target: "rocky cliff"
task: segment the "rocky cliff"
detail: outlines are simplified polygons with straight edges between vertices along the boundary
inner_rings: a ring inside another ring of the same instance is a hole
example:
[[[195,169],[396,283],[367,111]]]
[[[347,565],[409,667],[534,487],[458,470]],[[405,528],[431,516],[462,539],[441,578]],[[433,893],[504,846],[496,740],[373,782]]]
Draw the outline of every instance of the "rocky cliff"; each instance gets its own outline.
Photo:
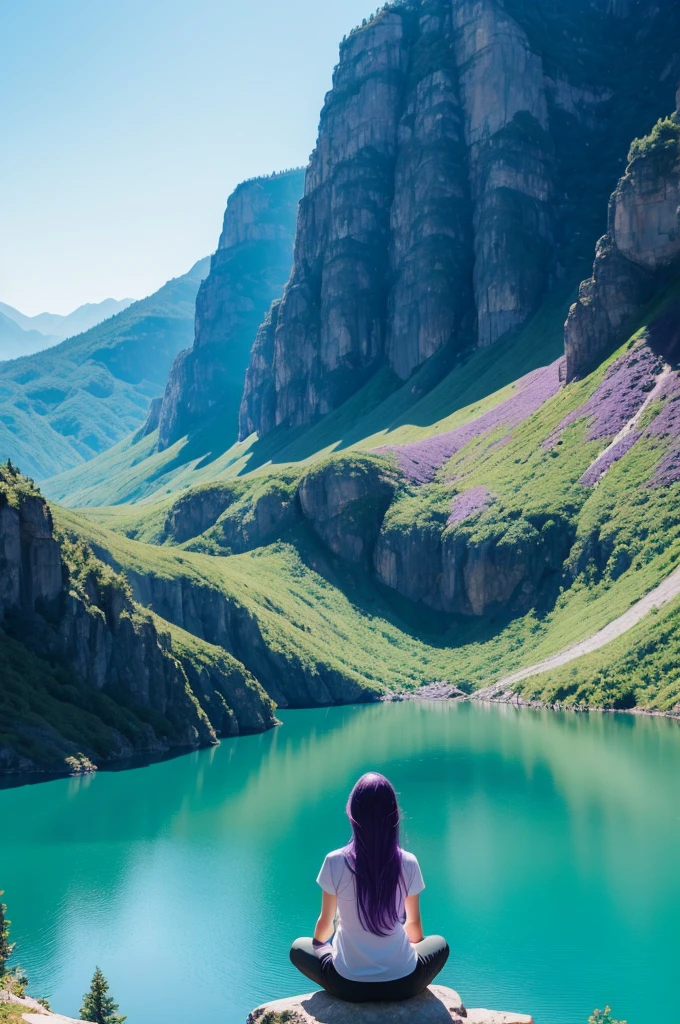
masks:
[[[581,284],[578,301],[571,308],[565,328],[565,348],[569,381],[591,367],[629,334],[646,303],[666,286],[680,268],[680,112],[660,121],[649,135],[634,142],[630,150],[628,166],[610,199],[607,234],[598,241],[591,277]]]
[[[238,409],[253,338],[272,300],[281,293],[290,273],[297,206],[303,188],[303,170],[295,170],[267,177],[253,179],[239,185],[229,198],[217,250],[211,259],[210,272],[200,287],[196,302],[195,337],[193,347],[180,353],[172,367],[158,417],[159,448],[166,448],[216,411],[236,437]]]
[[[620,172],[625,143],[668,107],[677,46],[665,35],[678,14],[669,0],[649,10],[617,4],[528,4],[513,0],[410,0],[391,4],[345,40],[320,119],[318,141],[307,172],[298,218],[293,270],[280,303],[273,308],[254,345],[240,413],[240,436],[271,431],[277,424],[303,425],[341,405],[379,367],[386,365],[402,380],[437,352],[452,361],[472,347],[486,346],[524,323],[558,277],[573,273],[586,237],[594,237],[605,201]],[[634,72],[624,60],[602,60],[601,47],[637,54]]]
[[[56,535],[49,508],[34,487],[9,466],[0,469],[0,663],[2,667],[0,766],[1,770],[64,769],[64,757],[80,753],[99,762],[143,752],[157,754],[174,748],[206,746],[222,735],[263,729],[273,724],[273,705],[249,673],[224,652],[214,651],[177,632],[172,638],[160,622],[133,602],[127,582],[97,559],[77,538]]]

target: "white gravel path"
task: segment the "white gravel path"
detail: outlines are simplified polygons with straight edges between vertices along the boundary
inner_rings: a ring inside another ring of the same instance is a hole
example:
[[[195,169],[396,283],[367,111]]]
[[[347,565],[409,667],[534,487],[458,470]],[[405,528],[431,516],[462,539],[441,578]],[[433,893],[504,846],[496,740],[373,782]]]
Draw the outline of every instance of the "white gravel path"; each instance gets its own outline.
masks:
[[[680,565],[664,581],[633,605],[624,613],[605,627],[579,643],[570,646],[536,664],[517,671],[484,688],[477,691],[471,696],[472,700],[488,700],[511,690],[515,683],[566,664],[582,656],[596,651],[620,636],[637,624],[654,608],[659,608],[680,594]]]

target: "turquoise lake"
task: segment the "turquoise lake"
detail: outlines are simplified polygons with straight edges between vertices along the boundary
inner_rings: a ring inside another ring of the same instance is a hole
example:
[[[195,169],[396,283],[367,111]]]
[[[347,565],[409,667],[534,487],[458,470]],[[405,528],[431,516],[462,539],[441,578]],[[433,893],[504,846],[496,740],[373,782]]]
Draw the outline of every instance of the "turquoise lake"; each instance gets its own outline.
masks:
[[[585,1024],[592,1009],[607,1002],[630,1024],[674,1024],[679,1020],[677,984],[680,947],[680,728],[677,722],[628,716],[559,714],[494,706],[402,703],[280,713],[284,725],[267,734],[224,741],[219,747],[143,768],[0,791],[0,883],[32,994],[49,996],[56,1010],[76,1017],[95,965],[100,965],[129,1024],[200,1024],[205,1014],[226,1024],[244,1024],[247,1012],[262,1001],[309,990],[309,983],[288,963],[288,945],[298,934],[311,934],[320,901],[315,877],[325,853],[348,839],[343,803],[355,778],[370,767],[385,772],[398,789],[405,816],[403,844],[420,858],[427,887],[422,899],[425,930],[446,934],[453,952],[440,981],[456,988],[467,1004],[532,1013],[538,1024]]]

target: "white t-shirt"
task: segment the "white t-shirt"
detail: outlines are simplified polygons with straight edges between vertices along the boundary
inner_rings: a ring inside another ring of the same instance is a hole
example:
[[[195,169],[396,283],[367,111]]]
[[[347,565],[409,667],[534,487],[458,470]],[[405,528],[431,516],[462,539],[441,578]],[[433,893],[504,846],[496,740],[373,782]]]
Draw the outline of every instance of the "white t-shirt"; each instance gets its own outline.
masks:
[[[409,975],[417,966],[417,957],[404,929],[405,914],[404,897],[420,893],[425,887],[417,858],[402,850],[402,864],[405,887],[400,887],[397,897],[398,920],[388,935],[378,936],[364,929],[358,916],[354,875],[346,862],[344,849],[339,849],[327,854],[317,879],[318,883],[325,892],[337,896],[338,917],[332,945],[334,967],[343,978],[356,981],[392,981]]]

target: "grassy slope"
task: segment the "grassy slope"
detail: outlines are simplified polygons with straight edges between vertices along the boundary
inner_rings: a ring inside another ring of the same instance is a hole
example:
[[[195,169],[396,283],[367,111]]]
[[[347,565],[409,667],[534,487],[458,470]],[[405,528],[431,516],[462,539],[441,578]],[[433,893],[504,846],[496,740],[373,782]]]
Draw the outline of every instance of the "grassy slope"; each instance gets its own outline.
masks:
[[[567,707],[578,706],[582,703],[619,709],[627,709],[637,706],[680,711],[680,661],[678,647],[680,632],[680,599],[676,599],[663,609],[653,611],[649,617],[628,632],[599,651],[581,658],[576,662],[525,680],[516,687],[524,698],[550,703],[559,702]]]
[[[574,288],[573,284],[558,290],[524,330],[497,343],[490,359],[488,350],[475,353],[461,366],[454,367],[437,386],[428,391],[438,367],[429,364],[402,386],[384,370],[380,372],[343,406],[309,429],[277,431],[260,441],[253,437],[222,452],[213,426],[189,441],[183,440],[161,453],[155,452],[155,434],[135,443],[130,437],[87,464],[43,482],[43,492],[53,500],[71,507],[86,507],[155,500],[190,486],[225,479],[266,467],[309,461],[354,445],[366,448],[388,443],[401,443],[442,431],[478,415],[482,410],[503,400],[516,378],[558,357],[563,347],[563,325]]]
[[[564,309],[553,303],[520,337],[500,343],[495,361],[476,356],[448,377],[431,393],[409,404],[405,389],[394,391],[359,417],[356,412],[366,393],[303,435],[285,438],[268,465],[250,444],[251,463],[230,463],[227,456],[195,471],[185,468],[164,483],[171,496],[150,493],[145,503],[73,512],[54,509],[61,524],[83,532],[98,546],[108,549],[122,568],[210,585],[257,617],[269,645],[280,652],[297,655],[312,664],[322,660],[375,690],[447,678],[469,687],[484,685],[515,669],[539,660],[603,627],[664,578],[680,560],[679,483],[666,487],[646,486],[667,444],[663,438],[645,437],[592,488],[582,487],[578,479],[608,441],[586,439],[588,421],[579,419],[564,431],[561,445],[548,449],[542,444],[568,413],[580,407],[597,388],[612,361],[626,351],[630,342],[584,380],[565,388],[516,428],[503,446],[493,444],[506,432],[504,427],[475,439],[443,466],[434,484],[402,487],[388,514],[394,527],[443,516],[455,492],[484,484],[497,499],[490,508],[453,529],[479,539],[520,521],[558,519],[572,530],[575,538],[565,576],[553,603],[513,619],[501,615],[481,620],[442,616],[420,610],[378,586],[367,572],[350,568],[331,558],[303,526],[269,546],[239,556],[221,557],[131,540],[126,533],[147,541],[160,540],[167,510],[181,485],[216,478],[227,480],[246,466],[263,461],[242,483],[277,473],[297,459],[307,463],[334,449],[342,459],[342,449],[415,440],[472,419],[508,396],[515,376],[551,359],[559,350],[559,326]],[[658,678],[642,675],[634,693],[640,706],[672,706],[680,694],[680,681],[660,687]],[[613,705],[628,700],[629,685],[620,671],[603,690],[593,673],[578,692],[580,698]],[[594,539],[608,555],[597,565],[588,553]],[[680,654],[672,629],[666,636],[670,658]],[[628,568],[621,572],[621,550]],[[596,657],[609,660],[608,648]]]
[[[165,284],[160,290],[91,329],[48,350],[0,365],[0,460],[10,457],[26,474],[40,479],[80,464],[110,447],[144,421],[150,398],[162,394],[172,360],[179,351],[192,343],[195,298],[198,287],[208,268],[207,258],[196,264],[187,274]]]
[[[335,564],[328,570],[314,545],[304,534],[244,555],[220,558],[133,542],[68,512],[56,511],[61,520],[86,532],[95,543],[110,550],[121,567],[171,578],[178,575],[213,586],[249,608],[265,626],[270,642],[281,649],[293,647],[310,659],[336,660],[370,686],[411,685],[443,676],[476,687],[525,664],[529,664],[589,635],[618,615],[668,574],[680,557],[680,519],[674,510],[677,503],[677,484],[668,489],[642,489],[660,455],[659,442],[643,444],[609,471],[599,488],[589,491],[575,483],[603,442],[584,442],[585,422],[575,423],[556,458],[539,444],[570,409],[579,406],[604,374],[604,366],[587,380],[561,392],[517,431],[510,445],[484,453],[466,452],[470,482],[491,484],[506,500],[508,508],[547,514],[552,507],[571,508],[578,525],[575,553],[595,522],[606,524],[634,549],[632,568],[616,578],[608,568],[597,576],[589,565],[559,597],[555,608],[542,615],[534,613],[509,621],[456,619],[440,634],[419,630],[412,609],[389,598],[372,583],[369,576]],[[428,496],[442,484],[422,487],[402,497],[426,509]],[[146,512],[149,529],[158,519],[159,509],[152,506]],[[115,523],[116,510],[107,510]]]

